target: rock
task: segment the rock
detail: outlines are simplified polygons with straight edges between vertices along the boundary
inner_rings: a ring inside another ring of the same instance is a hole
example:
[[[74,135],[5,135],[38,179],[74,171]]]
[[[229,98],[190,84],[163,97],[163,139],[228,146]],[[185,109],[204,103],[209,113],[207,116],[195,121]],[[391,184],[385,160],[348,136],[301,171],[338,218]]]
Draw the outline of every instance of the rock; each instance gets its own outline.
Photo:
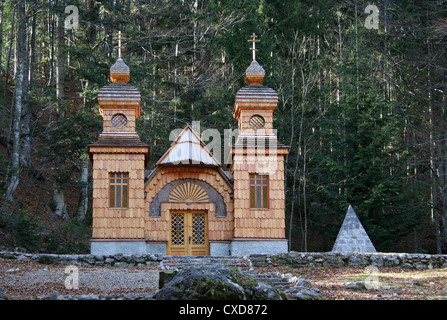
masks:
[[[138,264],[143,264],[147,261],[145,261],[145,257],[143,256],[135,256],[133,259],[133,263]]]
[[[215,266],[205,267],[191,268],[182,270],[168,283],[153,296],[158,300],[246,300],[263,299],[280,300],[282,297],[276,289],[265,283],[259,283],[249,276],[241,274],[239,271]]]
[[[335,267],[342,267],[344,266],[344,262],[340,254],[338,253],[328,253],[326,258],[325,260],[323,259],[322,265],[326,267],[330,266]]]
[[[267,255],[257,254],[255,254],[250,256],[250,259],[253,265],[257,267],[264,267],[269,266],[269,261],[267,261]]]
[[[58,292],[56,291],[53,292],[53,293],[47,296],[41,296],[39,295],[34,298],[37,300],[60,300],[59,298],[60,296]]]
[[[349,259],[349,265],[352,266],[364,266],[368,264],[366,262],[363,255],[361,255],[353,254]]]
[[[84,262],[90,265],[95,265],[97,263],[95,259],[96,258],[90,257],[83,259]]]
[[[350,290],[357,291],[361,291],[366,290],[368,289],[365,283],[366,282],[354,282],[356,283],[351,283],[345,286],[345,288]]]
[[[129,267],[130,265],[126,262],[117,262],[112,266],[117,267]]]
[[[117,261],[121,261],[122,258],[123,260],[123,254],[117,254],[113,255],[114,260]]]
[[[0,287],[0,300],[8,300],[8,298],[4,291],[2,287]]]
[[[105,264],[111,265],[115,260],[111,257],[107,257],[104,262],[105,262]]]
[[[255,290],[257,293],[256,295],[265,300],[281,300],[281,298],[277,290],[271,286],[265,283],[261,282],[259,282],[257,286],[256,285]]]
[[[56,264],[60,264],[61,260],[57,255],[42,254],[42,255],[37,256],[36,260],[38,263],[51,265]]]
[[[321,298],[320,294],[317,292],[313,290],[303,289],[305,290],[302,290],[298,293],[294,295],[294,298],[298,300],[317,300]]]
[[[166,283],[170,282],[178,273],[178,271],[163,271],[159,272],[159,289],[162,289]]]
[[[14,253],[10,252],[9,252],[4,251],[0,252],[0,258],[6,259],[10,259],[13,260],[17,259],[17,257]]]
[[[427,269],[428,268],[427,265],[421,262],[418,262],[414,264],[414,267],[419,270]]]
[[[99,295],[81,295],[76,299],[81,300],[100,300],[99,297]]]
[[[310,286],[310,282],[305,279],[301,277],[297,277],[295,276],[288,279],[288,282],[296,286]]]
[[[383,257],[384,265],[384,266],[388,267],[392,267],[399,266],[400,262],[399,257],[395,255],[391,254],[392,255],[386,255]]]
[[[383,257],[377,254],[372,254],[370,258],[371,262],[371,265],[378,267],[382,267],[384,266]]]

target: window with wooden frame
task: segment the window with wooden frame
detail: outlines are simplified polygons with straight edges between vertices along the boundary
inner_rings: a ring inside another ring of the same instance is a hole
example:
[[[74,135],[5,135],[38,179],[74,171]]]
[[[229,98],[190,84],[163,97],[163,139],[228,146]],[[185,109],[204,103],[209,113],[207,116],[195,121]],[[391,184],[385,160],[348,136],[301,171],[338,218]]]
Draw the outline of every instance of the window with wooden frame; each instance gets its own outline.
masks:
[[[268,209],[268,175],[250,174],[250,208]]]
[[[128,180],[129,173],[109,173],[109,208],[128,208]]]

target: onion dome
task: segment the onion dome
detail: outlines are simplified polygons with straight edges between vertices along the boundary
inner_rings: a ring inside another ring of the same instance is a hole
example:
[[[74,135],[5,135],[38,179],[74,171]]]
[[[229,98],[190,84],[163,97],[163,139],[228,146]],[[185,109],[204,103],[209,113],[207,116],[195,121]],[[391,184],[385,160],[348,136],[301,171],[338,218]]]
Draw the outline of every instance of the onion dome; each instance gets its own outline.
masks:
[[[252,39],[247,41],[252,42],[253,47],[249,49],[253,52],[253,58],[251,63],[245,72],[245,81],[247,85],[239,90],[236,95],[235,103],[233,111],[233,117],[239,120],[242,110],[271,110],[274,112],[278,103],[278,95],[275,90],[262,85],[265,75],[265,70],[256,60],[256,52],[255,43],[260,41],[256,39],[256,34],[253,34]]]
[[[120,56],[112,66],[111,65],[110,72],[110,78],[112,82],[129,82],[130,78],[130,69],[125,63],[121,57]]]
[[[263,82],[265,75],[265,71],[263,67],[255,60],[253,60],[248,68],[246,69],[245,74],[245,80],[246,84],[251,85],[261,85]]]

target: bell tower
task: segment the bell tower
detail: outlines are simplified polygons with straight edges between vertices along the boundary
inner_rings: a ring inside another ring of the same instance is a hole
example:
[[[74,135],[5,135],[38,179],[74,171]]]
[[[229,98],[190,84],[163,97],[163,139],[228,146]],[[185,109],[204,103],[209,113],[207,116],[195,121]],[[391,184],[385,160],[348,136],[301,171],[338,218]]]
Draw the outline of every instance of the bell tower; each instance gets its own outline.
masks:
[[[234,181],[234,239],[232,243],[232,255],[240,256],[257,253],[275,254],[289,251],[285,235],[285,204],[284,181],[284,159],[290,148],[278,143],[276,131],[273,127],[273,116],[278,104],[278,95],[273,89],[263,86],[265,70],[256,60],[256,48],[257,38],[254,33],[250,40],[253,59],[245,74],[246,86],[240,89],[237,93],[233,110],[233,117],[238,120],[239,133],[235,144],[232,148],[232,164],[231,169]]]
[[[141,108],[141,98],[139,90],[128,83],[130,79],[130,69],[121,57],[121,42],[123,38],[120,31],[117,38],[118,42],[118,57],[115,63],[110,67],[110,79],[112,83],[100,89],[98,94],[99,112],[103,119],[103,130],[97,141],[88,147],[93,169],[93,232],[91,244],[91,254],[105,255],[118,253],[135,254],[146,253],[146,246],[144,235],[144,172],[149,159],[149,146],[142,143],[136,131],[136,119],[140,116]]]
[[[278,102],[278,96],[275,91],[262,85],[265,75],[265,70],[256,60],[256,52],[255,43],[261,40],[256,40],[257,36],[253,33],[252,39],[247,41],[254,43],[251,49],[253,53],[253,59],[250,65],[245,72],[245,81],[247,86],[240,89],[237,94],[232,116],[238,120],[239,137],[239,141],[246,144],[251,142],[259,147],[263,146],[256,141],[261,142],[262,139],[266,139],[266,142],[276,142],[277,140],[273,128],[273,115],[276,109]]]

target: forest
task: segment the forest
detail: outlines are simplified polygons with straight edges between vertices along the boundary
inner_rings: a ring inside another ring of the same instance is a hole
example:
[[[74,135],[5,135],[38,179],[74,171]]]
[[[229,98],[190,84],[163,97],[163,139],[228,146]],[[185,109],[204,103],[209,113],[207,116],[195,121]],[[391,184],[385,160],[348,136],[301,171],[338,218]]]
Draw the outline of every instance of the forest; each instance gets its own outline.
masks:
[[[244,73],[252,58],[248,40],[254,32],[258,37],[256,58],[266,71],[264,85],[277,91],[279,98],[274,123],[280,142],[291,147],[286,162],[286,234],[291,251],[330,251],[348,208],[352,205],[378,252],[447,253],[447,0],[100,0],[0,0],[0,249],[22,248],[31,252],[88,253],[91,234],[91,165],[86,147],[95,141],[102,128],[102,119],[98,113],[97,91],[109,83],[109,69],[117,57],[117,31],[124,33],[122,56],[131,70],[131,83],[141,91],[142,113],[136,125],[142,141],[151,146],[150,168],[170,146],[169,132],[199,120],[201,130],[238,128],[232,113],[236,92],[244,85]]]

